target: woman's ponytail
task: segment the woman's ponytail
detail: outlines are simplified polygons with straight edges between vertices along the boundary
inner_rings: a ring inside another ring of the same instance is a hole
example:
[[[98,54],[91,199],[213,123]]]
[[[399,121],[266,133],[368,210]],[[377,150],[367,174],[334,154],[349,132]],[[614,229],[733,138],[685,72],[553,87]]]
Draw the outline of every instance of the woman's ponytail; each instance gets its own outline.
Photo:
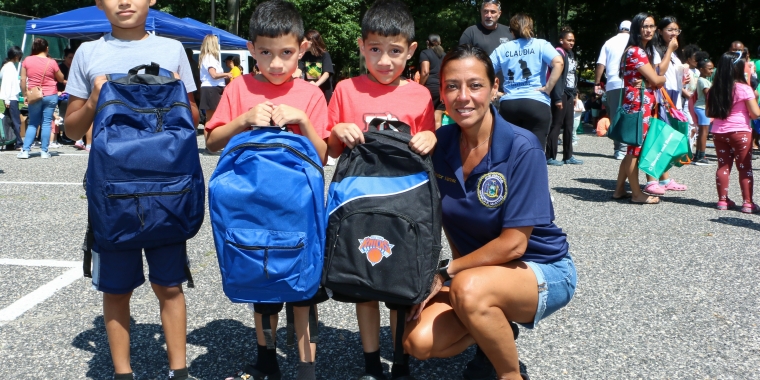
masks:
[[[439,35],[435,34],[430,34],[427,40],[428,43],[435,54],[440,58],[444,56],[445,52],[442,46],[441,45],[441,39]]]

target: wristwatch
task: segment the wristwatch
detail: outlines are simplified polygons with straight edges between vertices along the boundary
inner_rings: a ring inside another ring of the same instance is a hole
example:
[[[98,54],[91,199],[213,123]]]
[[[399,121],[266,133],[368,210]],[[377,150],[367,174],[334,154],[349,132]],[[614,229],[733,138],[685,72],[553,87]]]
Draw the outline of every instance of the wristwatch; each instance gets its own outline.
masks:
[[[443,282],[449,281],[452,279],[448,272],[448,270],[451,260],[449,259],[444,259],[439,262],[438,273],[443,278]]]

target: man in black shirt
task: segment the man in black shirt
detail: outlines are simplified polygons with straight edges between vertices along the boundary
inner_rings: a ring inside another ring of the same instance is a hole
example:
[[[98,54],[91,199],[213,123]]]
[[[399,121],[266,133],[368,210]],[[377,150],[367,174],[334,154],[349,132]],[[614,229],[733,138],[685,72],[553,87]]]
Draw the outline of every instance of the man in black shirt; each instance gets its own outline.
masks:
[[[466,29],[460,38],[459,44],[469,44],[481,48],[489,55],[501,44],[514,39],[514,37],[507,26],[498,22],[501,15],[501,6],[499,0],[485,0],[481,6],[481,22]],[[503,76],[501,72],[498,75],[500,88],[503,81]]]

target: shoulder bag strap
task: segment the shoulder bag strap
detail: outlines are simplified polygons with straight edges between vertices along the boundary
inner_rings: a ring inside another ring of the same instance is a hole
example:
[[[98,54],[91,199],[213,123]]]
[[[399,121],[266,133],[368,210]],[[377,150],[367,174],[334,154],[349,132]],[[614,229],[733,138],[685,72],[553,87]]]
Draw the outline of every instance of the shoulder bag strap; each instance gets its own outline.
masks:
[[[47,61],[46,65],[42,73],[42,75],[40,81],[39,87],[42,87],[47,70],[47,69],[49,66],[50,61],[52,61],[53,60],[48,58]]]

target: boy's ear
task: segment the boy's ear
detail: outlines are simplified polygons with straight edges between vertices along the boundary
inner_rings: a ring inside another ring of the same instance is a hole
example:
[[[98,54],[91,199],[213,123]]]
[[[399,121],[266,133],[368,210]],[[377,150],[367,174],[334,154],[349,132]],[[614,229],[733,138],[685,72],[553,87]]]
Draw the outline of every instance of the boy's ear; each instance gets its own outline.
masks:
[[[301,43],[299,47],[299,54],[298,58],[301,59],[302,57],[309,48],[310,43],[308,41],[304,39]]]
[[[362,37],[358,37],[360,38],[357,38],[357,44],[360,50],[360,53],[364,54],[364,43]]]
[[[254,57],[255,57],[255,48],[254,44],[251,41],[247,41],[246,44],[248,50],[250,54]]]
[[[95,0],[95,4],[98,9],[103,10],[102,1],[103,0]]]
[[[407,60],[411,59],[415,52],[418,45],[417,42],[412,42],[409,46],[408,54],[407,56]]]
[[[151,7],[155,5],[156,4],[156,0],[150,0],[150,2],[149,6],[151,6]]]

